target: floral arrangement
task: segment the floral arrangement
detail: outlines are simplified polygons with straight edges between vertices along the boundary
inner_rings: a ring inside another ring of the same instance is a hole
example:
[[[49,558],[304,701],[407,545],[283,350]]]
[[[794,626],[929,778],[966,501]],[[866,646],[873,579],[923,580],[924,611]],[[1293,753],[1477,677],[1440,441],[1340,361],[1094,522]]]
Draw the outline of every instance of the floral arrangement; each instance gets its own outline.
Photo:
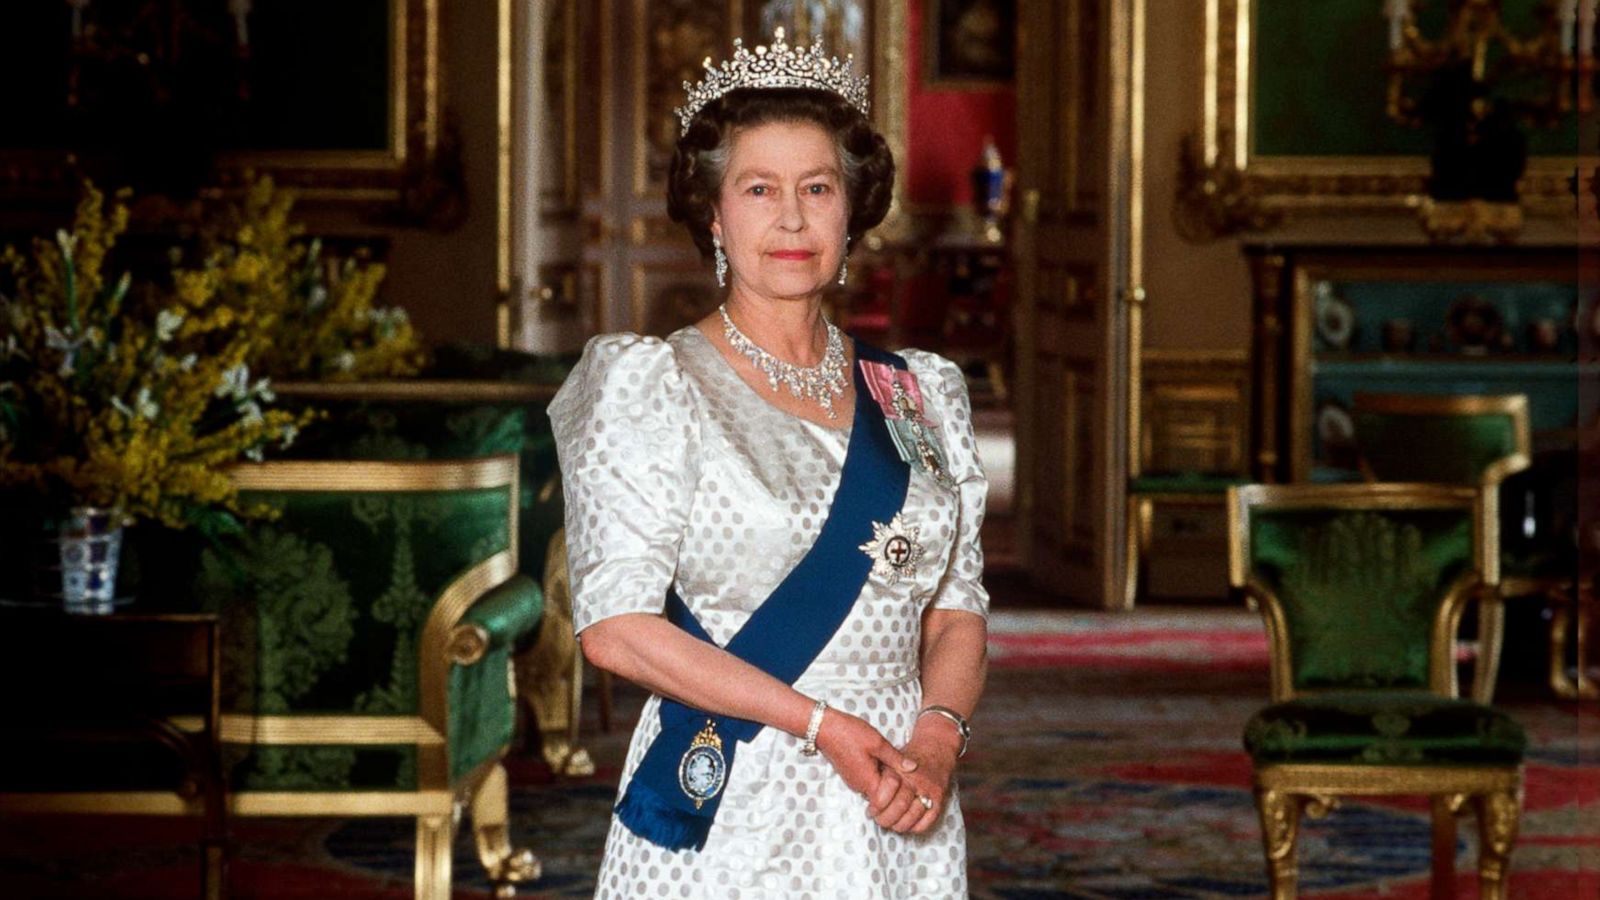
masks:
[[[228,211],[221,223],[208,229],[202,268],[174,272],[179,291],[197,297],[214,295],[259,334],[270,335],[253,354],[253,369],[269,378],[335,381],[416,375],[427,362],[418,339],[403,309],[375,307],[372,303],[385,275],[385,266],[351,258],[338,261],[325,258],[320,240],[302,241],[304,228],[290,221],[294,195],[277,189],[270,177],[254,180],[241,205]]]
[[[78,504],[114,509],[124,516],[157,520],[174,528],[196,523],[198,515],[218,509],[239,513],[237,493],[222,469],[243,458],[258,459],[268,446],[289,444],[308,417],[265,408],[274,398],[266,379],[251,380],[249,362],[258,342],[232,310],[195,291],[135,291],[129,274],[111,281],[105,272],[107,256],[127,227],[128,213],[123,195],[108,203],[99,191],[87,186],[71,229],[58,231],[53,241],[35,240],[30,256],[8,247],[0,258],[0,487],[33,487],[56,509]]]
[[[8,247],[0,257],[0,489],[28,488],[54,510],[76,505],[110,508],[129,518],[155,520],[170,527],[217,526],[243,510],[225,468],[289,445],[313,414],[273,409],[272,378],[343,379],[414,374],[424,362],[417,338],[402,312],[372,306],[384,268],[354,260],[332,264],[289,218],[293,199],[264,179],[254,183],[242,203],[204,233],[197,267],[174,262],[169,279],[146,283],[107,275],[107,256],[129,225],[126,194],[111,199],[87,185],[71,228],[33,244],[29,255]]]

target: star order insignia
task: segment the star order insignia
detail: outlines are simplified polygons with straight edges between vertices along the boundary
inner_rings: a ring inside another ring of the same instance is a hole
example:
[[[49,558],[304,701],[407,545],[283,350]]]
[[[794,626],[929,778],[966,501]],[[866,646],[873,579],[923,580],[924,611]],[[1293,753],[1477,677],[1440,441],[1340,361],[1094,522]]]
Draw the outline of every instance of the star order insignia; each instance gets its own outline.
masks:
[[[906,526],[902,514],[897,513],[887,526],[876,522],[872,523],[874,538],[859,547],[872,561],[871,575],[895,586],[902,578],[911,578],[915,573],[915,567],[925,553],[924,548],[918,541],[921,526]]]

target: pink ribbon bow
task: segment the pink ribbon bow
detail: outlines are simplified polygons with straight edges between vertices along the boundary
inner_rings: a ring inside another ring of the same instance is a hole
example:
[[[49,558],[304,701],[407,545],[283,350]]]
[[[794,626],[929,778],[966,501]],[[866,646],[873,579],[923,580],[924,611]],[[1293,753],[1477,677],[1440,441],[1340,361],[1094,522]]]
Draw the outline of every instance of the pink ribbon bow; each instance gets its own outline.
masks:
[[[911,404],[915,418],[924,424],[929,426],[937,424],[926,418],[924,403],[917,380],[909,371],[899,369],[887,364],[861,360],[859,365],[870,394],[879,404],[887,418],[897,420],[905,418],[900,407],[895,404],[895,386],[898,385]]]

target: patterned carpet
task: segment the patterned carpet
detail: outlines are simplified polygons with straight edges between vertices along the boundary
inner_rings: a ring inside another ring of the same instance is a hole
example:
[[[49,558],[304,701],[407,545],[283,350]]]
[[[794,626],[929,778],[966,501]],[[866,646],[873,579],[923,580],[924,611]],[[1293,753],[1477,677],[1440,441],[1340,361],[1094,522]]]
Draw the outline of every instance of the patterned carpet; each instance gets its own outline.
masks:
[[[991,684],[975,726],[979,734],[960,779],[968,815],[973,897],[1003,900],[1042,898],[1202,900],[1264,896],[1265,885],[1247,761],[1238,744],[1241,725],[1266,694],[1265,645],[1253,615],[1207,609],[1140,612],[1132,616],[1073,613],[996,614]],[[1593,898],[1600,895],[1600,761],[1595,758],[1597,711],[1546,701],[1536,687],[1508,685],[1503,704],[1528,728],[1532,741],[1523,832],[1513,859],[1513,898]],[[0,897],[192,897],[194,868],[179,823],[105,819],[0,822]],[[399,819],[310,822],[240,822],[231,880],[234,897],[400,898],[409,896],[412,828]],[[512,758],[514,833],[538,851],[547,875],[529,897],[589,897],[627,731],[643,695],[625,687],[617,694],[620,728],[589,741],[601,769],[592,779],[558,782],[529,754]],[[1302,896],[1322,900],[1426,897],[1429,840],[1426,808],[1414,802],[1356,802],[1308,824],[1302,837]],[[487,896],[467,839],[456,851],[458,897]],[[1475,896],[1473,826],[1466,819],[1458,842],[1461,896]]]

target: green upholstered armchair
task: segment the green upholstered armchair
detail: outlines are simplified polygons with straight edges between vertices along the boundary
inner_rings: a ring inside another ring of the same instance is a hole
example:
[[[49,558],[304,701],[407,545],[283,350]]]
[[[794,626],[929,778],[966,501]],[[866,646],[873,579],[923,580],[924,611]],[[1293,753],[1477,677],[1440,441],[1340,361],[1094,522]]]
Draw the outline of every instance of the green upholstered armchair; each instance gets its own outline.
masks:
[[[273,507],[278,517],[249,524],[243,534],[201,557],[197,588],[223,617],[224,671],[221,731],[234,815],[383,815],[416,817],[416,897],[441,900],[450,896],[452,839],[458,809],[468,804],[481,860],[502,897],[510,895],[516,883],[538,877],[539,865],[530,852],[513,850],[507,832],[507,778],[500,761],[512,738],[516,714],[509,659],[517,642],[537,626],[543,602],[536,582],[517,574],[518,457],[509,454],[482,458],[427,461],[282,461],[238,468],[233,476],[247,502]]]
[[[1370,481],[1408,481],[1480,486],[1492,504],[1491,515],[1502,515],[1501,494],[1519,498],[1535,489],[1546,500],[1576,493],[1569,482],[1576,479],[1566,459],[1530,470],[1532,459],[1528,398],[1524,395],[1453,395],[1356,393],[1352,409],[1364,476]],[[1600,697],[1600,689],[1585,676],[1581,649],[1577,680],[1568,677],[1565,664],[1566,625],[1576,601],[1577,550],[1569,528],[1551,527],[1533,541],[1504,542],[1500,547],[1501,592],[1504,597],[1543,596],[1555,607],[1549,631],[1549,682],[1554,693],[1568,699]]]
[[[1301,813],[1322,814],[1339,795],[1422,794],[1434,801],[1434,893],[1454,878],[1455,814],[1470,800],[1479,822],[1482,897],[1505,898],[1507,861],[1518,828],[1525,735],[1515,721],[1487,705],[1494,685],[1478,677],[1470,701],[1457,697],[1456,636],[1465,606],[1477,600],[1482,622],[1498,624],[1496,526],[1483,491],[1438,484],[1248,486],[1229,490],[1230,580],[1262,613],[1270,639],[1272,704],[1254,715],[1245,729],[1273,897],[1293,898],[1297,886],[1296,839]],[[1489,639],[1480,652],[1495,654],[1499,642]]]
[[[586,777],[595,770],[590,754],[578,744],[577,727],[583,662],[574,637],[565,586],[564,549],[555,555],[564,513],[553,435],[543,408],[553,396],[560,376],[569,368],[557,360],[500,351],[483,360],[459,347],[447,354],[448,371],[505,379],[378,381],[358,383],[289,383],[276,386],[280,394],[316,404],[330,414],[299,446],[299,452],[340,459],[442,459],[498,453],[517,453],[519,461],[518,571],[548,585],[547,559],[560,558],[559,591],[546,590],[543,618],[536,634],[521,642],[514,656],[518,692],[537,722],[542,756],[557,774]]]
[[[1530,465],[1530,432],[1527,396],[1523,395],[1461,395],[1357,393],[1353,399],[1353,412],[1363,471],[1369,480],[1491,486],[1500,484],[1507,476],[1525,469]]]

